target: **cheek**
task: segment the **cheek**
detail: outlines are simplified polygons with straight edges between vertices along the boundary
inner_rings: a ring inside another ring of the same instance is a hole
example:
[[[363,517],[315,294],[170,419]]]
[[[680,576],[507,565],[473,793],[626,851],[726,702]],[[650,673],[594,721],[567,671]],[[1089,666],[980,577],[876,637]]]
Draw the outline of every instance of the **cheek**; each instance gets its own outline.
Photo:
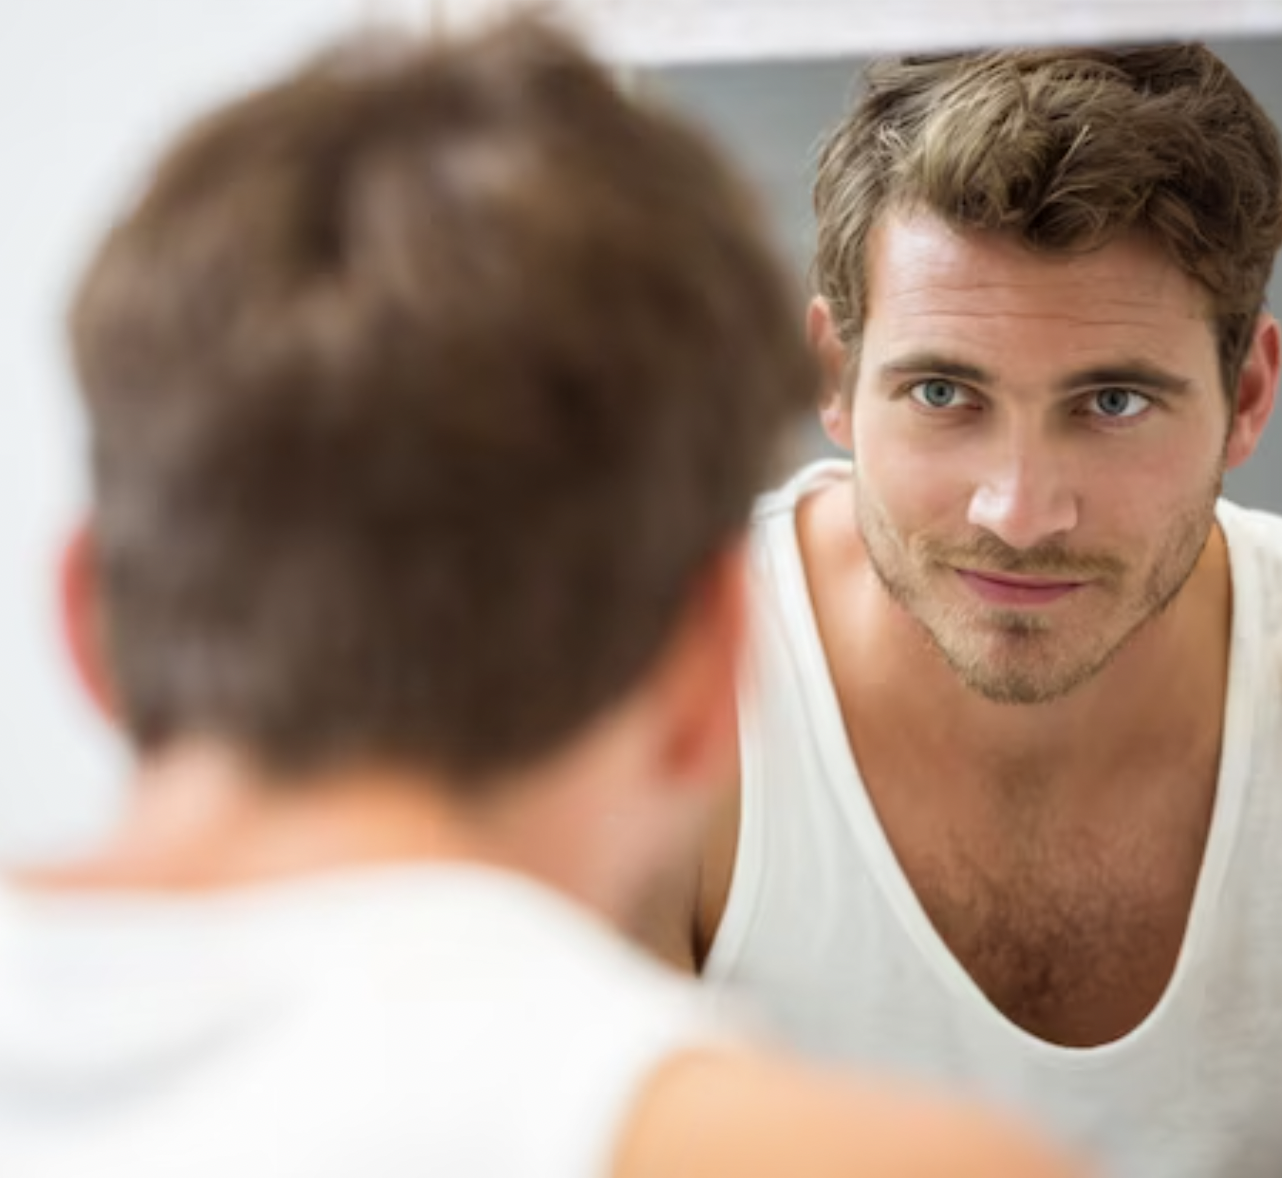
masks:
[[[964,454],[956,447],[923,444],[920,436],[909,436],[892,414],[872,411],[854,415],[852,436],[855,476],[859,490],[898,531],[964,527],[969,490]]]
[[[1138,551],[1145,551],[1154,541],[1193,516],[1203,514],[1213,502],[1223,472],[1222,451],[1218,445],[1209,445],[1205,434],[1184,445],[1172,440],[1170,444],[1131,448],[1113,455],[1101,452],[1099,460],[1086,466],[1080,492],[1083,506],[1082,523],[1089,527],[1093,522],[1121,537],[1133,537]]]

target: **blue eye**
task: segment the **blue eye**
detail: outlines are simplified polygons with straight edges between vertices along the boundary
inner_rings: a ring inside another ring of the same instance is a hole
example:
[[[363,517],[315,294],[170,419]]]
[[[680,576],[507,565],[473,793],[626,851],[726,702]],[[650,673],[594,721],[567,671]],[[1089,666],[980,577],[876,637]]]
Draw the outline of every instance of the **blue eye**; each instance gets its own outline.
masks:
[[[1103,389],[1091,395],[1091,400],[1097,415],[1115,419],[1131,418],[1140,415],[1150,406],[1151,402],[1148,397],[1128,389],[1114,387]]]
[[[916,383],[910,390],[910,396],[918,403],[930,409],[945,409],[968,403],[968,399],[960,386],[951,381],[940,379],[930,379]]]

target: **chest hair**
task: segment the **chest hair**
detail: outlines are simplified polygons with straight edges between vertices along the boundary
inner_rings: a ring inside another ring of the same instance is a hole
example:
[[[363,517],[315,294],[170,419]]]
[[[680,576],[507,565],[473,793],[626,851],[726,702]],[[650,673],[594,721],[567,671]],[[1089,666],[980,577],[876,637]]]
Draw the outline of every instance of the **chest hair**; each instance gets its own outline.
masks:
[[[1016,1025],[1042,1038],[1065,1045],[1090,1046],[1121,1037],[1138,1025],[1159,1001],[1174,971],[1186,928],[1209,825],[1209,807],[1204,815],[1134,814],[1125,820],[1090,828],[1045,816],[967,829],[936,828],[935,838],[895,848],[907,876],[940,938],[992,1004]]]

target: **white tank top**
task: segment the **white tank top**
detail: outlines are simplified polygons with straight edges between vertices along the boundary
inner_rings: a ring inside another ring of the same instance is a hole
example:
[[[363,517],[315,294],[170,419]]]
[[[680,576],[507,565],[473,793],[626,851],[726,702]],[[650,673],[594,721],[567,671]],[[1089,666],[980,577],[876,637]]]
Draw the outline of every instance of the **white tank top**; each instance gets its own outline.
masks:
[[[618,1135],[644,1082],[673,1053],[721,1040],[703,987],[659,969],[585,912],[521,877],[475,867],[380,868],[202,896],[37,898],[0,891],[0,1176],[25,1178],[603,1178],[610,1173]]]
[[[706,977],[722,992],[749,997],[780,1035],[809,1054],[957,1084],[1026,1112],[1059,1138],[1087,1149],[1117,1178],[1252,1178],[1282,1175],[1282,518],[1221,502],[1218,511],[1230,554],[1234,607],[1222,760],[1211,829],[1182,952],[1167,991],[1146,1020],[1121,1040],[1088,1050],[1054,1046],[1021,1030],[993,1007],[933,929],[879,824],[849,745],[809,599],[795,528],[798,499],[828,481],[848,477],[848,463],[828,461],[812,465],[758,505],[753,534],[755,646],[741,701],[742,809],[739,850],[726,911],[706,965]]]

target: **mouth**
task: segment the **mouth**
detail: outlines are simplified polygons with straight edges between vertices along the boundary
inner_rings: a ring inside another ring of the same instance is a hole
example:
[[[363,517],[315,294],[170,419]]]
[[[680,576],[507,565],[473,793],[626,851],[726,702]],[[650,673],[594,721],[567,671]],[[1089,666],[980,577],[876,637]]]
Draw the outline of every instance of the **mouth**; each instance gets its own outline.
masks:
[[[956,572],[969,589],[988,603],[1008,607],[1034,607],[1048,605],[1069,595],[1086,586],[1089,582],[1061,579],[1028,577],[1004,573],[992,573],[960,568]]]

